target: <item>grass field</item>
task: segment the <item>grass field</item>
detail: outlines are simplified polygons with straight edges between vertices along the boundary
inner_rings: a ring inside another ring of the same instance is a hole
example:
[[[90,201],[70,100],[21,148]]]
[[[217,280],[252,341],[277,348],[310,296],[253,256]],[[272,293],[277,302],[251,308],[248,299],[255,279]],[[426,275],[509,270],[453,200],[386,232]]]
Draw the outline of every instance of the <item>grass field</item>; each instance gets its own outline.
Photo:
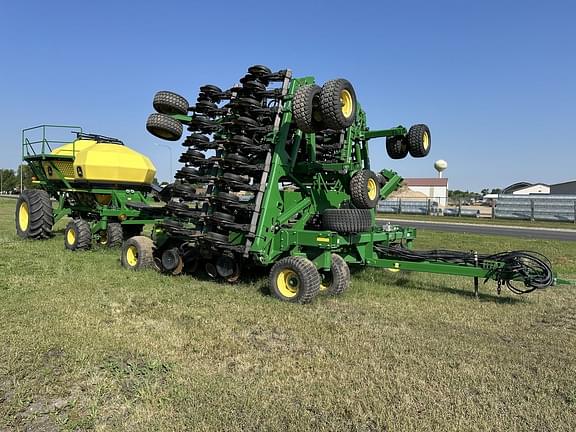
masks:
[[[12,200],[0,200],[0,431],[29,430],[173,431],[178,430],[380,431],[393,430],[428,431],[576,431],[576,287],[555,287],[523,297],[504,292],[498,298],[493,282],[482,286],[480,301],[473,298],[471,279],[418,274],[393,274],[371,270],[355,273],[350,291],[338,298],[320,298],[306,307],[278,302],[266,294],[266,278],[232,286],[186,277],[166,277],[152,271],[136,273],[120,269],[118,250],[95,249],[89,252],[70,253],[64,250],[60,222],[56,236],[48,241],[22,241],[15,236]],[[563,276],[576,278],[576,243],[419,232],[419,248],[477,249],[484,252],[512,249],[534,249],[547,254]]]

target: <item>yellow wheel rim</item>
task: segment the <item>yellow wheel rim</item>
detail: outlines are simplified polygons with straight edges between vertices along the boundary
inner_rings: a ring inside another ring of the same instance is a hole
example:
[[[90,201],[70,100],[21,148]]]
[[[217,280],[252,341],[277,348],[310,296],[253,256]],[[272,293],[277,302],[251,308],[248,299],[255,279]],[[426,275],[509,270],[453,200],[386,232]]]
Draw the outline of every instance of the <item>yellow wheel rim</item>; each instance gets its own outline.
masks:
[[[300,280],[296,272],[289,269],[284,270],[280,271],[276,279],[276,284],[278,288],[279,293],[286,298],[291,298],[295,297],[298,293],[300,288]]]
[[[73,245],[75,243],[76,239],[76,233],[74,229],[72,228],[71,228],[67,231],[66,236],[66,240],[69,245]]]
[[[106,245],[107,243],[107,233],[106,231],[102,231],[98,234],[100,235],[99,242],[102,245]]]
[[[134,267],[137,265],[138,261],[138,251],[136,247],[134,246],[129,246],[126,252],[126,262],[127,262],[129,266]]]
[[[377,185],[374,179],[370,178],[367,183],[367,188],[368,196],[370,200],[374,200],[376,198],[377,194]]]
[[[423,146],[424,150],[428,150],[428,149],[430,145],[430,141],[429,134],[426,132],[424,132],[422,140],[423,142]]]
[[[352,115],[353,111],[353,101],[351,93],[347,90],[342,90],[340,94],[340,97],[342,109],[342,114],[343,114],[345,118],[348,118]]]
[[[23,201],[20,205],[18,215],[18,219],[19,227],[21,231],[25,231],[28,229],[29,223],[29,208],[27,203]]]

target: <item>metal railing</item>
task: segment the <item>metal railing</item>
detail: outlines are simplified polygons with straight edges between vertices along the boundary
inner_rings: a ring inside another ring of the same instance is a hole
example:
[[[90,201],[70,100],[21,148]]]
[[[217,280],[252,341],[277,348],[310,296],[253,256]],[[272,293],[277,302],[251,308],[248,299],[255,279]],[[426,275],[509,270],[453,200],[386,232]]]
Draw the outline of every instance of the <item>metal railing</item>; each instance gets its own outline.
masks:
[[[82,133],[82,128],[77,126],[53,125],[42,125],[34,127],[28,128],[22,130],[22,158],[33,156],[43,156],[52,152],[54,143],[58,145],[73,143],[72,147],[69,151],[71,156],[75,156],[75,152],[74,139],[63,140],[59,139],[53,139],[54,135],[59,135],[64,131],[68,131],[74,133]],[[52,135],[52,138],[49,139],[48,135]]]
[[[499,195],[494,211],[494,218],[549,221],[561,221],[576,222],[576,195]]]
[[[445,216],[468,217],[480,217],[481,213],[478,208],[471,208],[464,200],[452,201],[447,201],[447,197],[429,198],[391,198],[380,201],[377,209],[379,213],[394,214],[405,214],[424,215]],[[486,215],[490,216],[490,209],[486,208]],[[446,206],[441,204],[446,202]]]

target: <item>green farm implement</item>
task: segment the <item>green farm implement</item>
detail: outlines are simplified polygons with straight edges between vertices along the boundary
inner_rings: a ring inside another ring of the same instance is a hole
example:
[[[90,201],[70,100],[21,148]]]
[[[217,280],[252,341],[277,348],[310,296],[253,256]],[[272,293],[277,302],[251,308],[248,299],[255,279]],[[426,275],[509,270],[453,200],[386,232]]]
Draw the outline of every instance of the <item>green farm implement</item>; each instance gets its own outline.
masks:
[[[263,66],[252,66],[237,85],[227,90],[211,85],[202,86],[196,102],[192,107],[184,97],[163,90],[155,95],[153,105],[156,111],[147,120],[147,130],[157,137],[171,141],[181,140],[185,126],[188,132],[182,144],[185,148],[180,160],[184,165],[176,172],[171,201],[166,206],[167,217],[155,226],[153,239],[137,235],[124,243],[121,260],[126,268],[153,267],[170,274],[193,273],[201,265],[209,275],[233,283],[252,266],[270,266],[269,282],[271,294],[282,300],[303,303],[309,302],[320,292],[335,295],[344,292],[350,284],[350,266],[368,266],[386,269],[450,274],[474,277],[476,289],[479,278],[492,279],[516,291],[527,291],[555,284],[555,279],[547,259],[533,253],[515,252],[491,255],[445,251],[418,252],[412,249],[416,233],[414,228],[377,224],[375,219],[376,205],[399,187],[402,177],[390,170],[372,171],[367,147],[370,140],[385,137],[387,152],[390,158],[425,157],[430,151],[431,133],[425,124],[372,131],[349,81],[342,79],[330,80],[320,88],[312,77],[294,78],[290,70],[273,71]]]
[[[37,127],[24,129],[22,133],[22,158],[29,165],[38,188],[22,191],[16,206],[16,232],[21,238],[40,239],[50,237],[55,222],[65,216],[72,218],[66,227],[64,239],[66,248],[72,250],[89,249],[94,241],[107,246],[120,246],[124,239],[141,233],[143,225],[153,223],[158,216],[158,209],[149,206],[152,183],[156,171],[150,159],[125,146],[119,139],[84,133],[80,127],[67,126],[43,125]],[[63,133],[73,132],[76,136],[74,140],[63,139]],[[61,139],[48,139],[50,133]],[[58,205],[53,210],[52,199]]]

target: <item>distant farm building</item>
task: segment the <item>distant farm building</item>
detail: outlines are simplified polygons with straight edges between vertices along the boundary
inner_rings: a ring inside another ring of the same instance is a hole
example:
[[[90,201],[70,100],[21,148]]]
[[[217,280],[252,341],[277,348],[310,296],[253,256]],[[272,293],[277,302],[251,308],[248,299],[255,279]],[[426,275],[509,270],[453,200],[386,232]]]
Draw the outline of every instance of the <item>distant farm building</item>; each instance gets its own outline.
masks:
[[[448,197],[448,178],[405,178],[403,185],[407,186],[411,191],[419,193],[428,198],[436,202],[441,206],[446,206]]]

